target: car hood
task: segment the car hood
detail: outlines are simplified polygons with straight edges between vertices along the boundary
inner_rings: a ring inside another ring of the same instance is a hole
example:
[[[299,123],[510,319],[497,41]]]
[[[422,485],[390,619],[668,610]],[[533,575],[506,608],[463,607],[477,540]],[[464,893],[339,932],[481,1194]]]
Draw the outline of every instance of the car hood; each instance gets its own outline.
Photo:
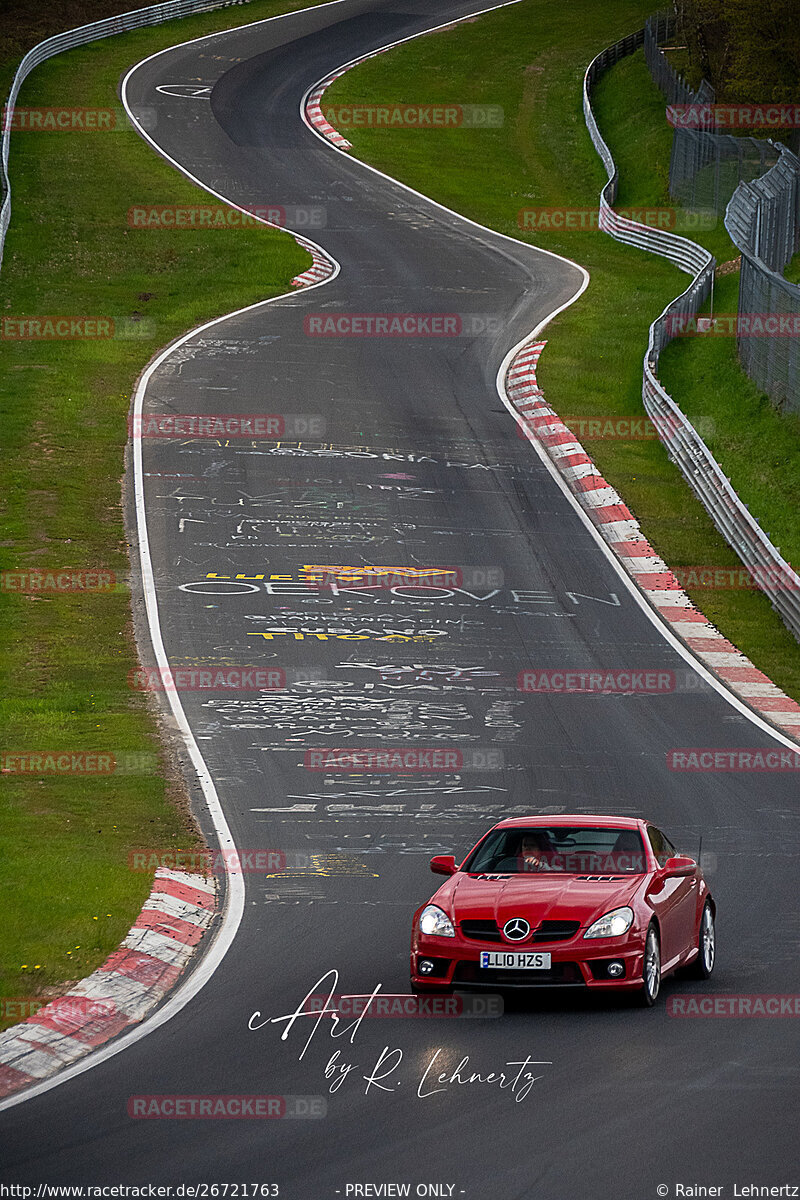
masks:
[[[543,920],[579,921],[582,926],[588,924],[613,908],[629,903],[637,890],[644,882],[645,876],[590,878],[552,873],[538,873],[534,875],[488,876],[472,876],[458,872],[437,893],[433,900],[457,922],[474,919],[494,919],[501,928],[512,917],[523,917],[535,928]]]

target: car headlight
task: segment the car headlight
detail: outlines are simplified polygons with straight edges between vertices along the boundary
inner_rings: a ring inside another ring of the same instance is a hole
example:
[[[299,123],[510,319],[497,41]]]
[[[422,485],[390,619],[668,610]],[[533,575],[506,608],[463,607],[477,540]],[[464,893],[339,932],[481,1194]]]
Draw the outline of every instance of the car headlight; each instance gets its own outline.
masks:
[[[584,938],[596,938],[617,937],[627,933],[633,921],[634,914],[631,908],[624,906],[613,910],[603,916],[593,923],[584,935]]]
[[[437,906],[430,904],[425,907],[420,916],[419,923],[420,930],[423,934],[447,937],[455,937],[455,930],[452,922],[445,912]]]

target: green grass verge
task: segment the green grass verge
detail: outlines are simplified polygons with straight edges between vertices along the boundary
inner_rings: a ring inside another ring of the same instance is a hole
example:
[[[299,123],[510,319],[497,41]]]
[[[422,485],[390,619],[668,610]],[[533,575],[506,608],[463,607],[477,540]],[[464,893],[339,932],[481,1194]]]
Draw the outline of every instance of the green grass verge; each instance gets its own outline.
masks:
[[[692,421],[710,430],[704,438],[736,489],[786,559],[797,567],[800,563],[800,413],[780,412],[740,368],[733,337],[713,337],[673,341],[661,356],[661,378],[670,393],[677,398]],[[714,309],[718,313],[736,314],[740,279],[737,272],[716,279]]]
[[[653,4],[622,0],[610,10],[587,0],[556,8],[542,0],[484,15],[476,22],[415,40],[350,71],[329,88],[323,105],[404,103],[489,103],[503,106],[506,120],[499,130],[449,128],[426,131],[356,127],[345,131],[355,154],[445,204],[497,230],[574,259],[590,269],[591,283],[583,297],[548,326],[549,346],[540,363],[539,378],[549,401],[566,420],[584,417],[642,417],[641,378],[649,324],[687,283],[687,277],[661,259],[618,244],[597,231],[521,230],[518,215],[520,208],[595,209],[605,175],[585,127],[580,101],[585,65],[607,44],[642,25]],[[667,387],[691,416],[712,415],[716,425],[711,444],[756,514],[767,495],[788,519],[797,509],[782,474],[767,472],[777,427],[791,440],[795,428],[754,399],[762,417],[754,431],[739,406],[748,386],[728,346],[718,338],[714,345],[687,341],[671,348],[665,366]],[[657,441],[614,441],[583,438],[606,478],[621,492],[659,553],[673,566],[740,565]],[[619,207],[672,205],[666,190],[671,132],[664,118],[664,99],[652,83],[641,53],[624,60],[599,82],[594,105],[599,125],[621,169]],[[690,588],[686,590],[712,621],[785,691],[800,700],[800,648],[761,593]],[[728,354],[727,384],[710,391],[693,369],[695,354]],[[696,237],[725,262],[736,255],[721,223]],[[763,522],[788,554],[798,530],[790,521],[785,534],[776,514]],[[758,463],[763,488],[752,500],[740,468]],[[744,439],[747,428],[760,441],[757,448]],[[674,373],[679,356],[686,356],[681,376]]]
[[[796,284],[800,284],[800,253],[796,253],[786,266],[783,273],[787,280]]]
[[[206,197],[157,156],[133,131],[91,134],[13,134],[10,162],[14,209],[2,269],[1,316],[104,315],[125,322],[138,337],[62,342],[0,340],[2,439],[0,570],[108,568],[118,579],[116,590],[93,596],[0,594],[0,652],[2,656],[2,753],[57,751],[145,755],[139,773],[92,777],[57,777],[4,773],[0,803],[0,1000],[52,995],[94,969],[123,938],[151,888],[151,875],[128,870],[128,852],[138,846],[195,849],[200,841],[184,805],[182,786],[166,779],[153,711],[126,682],[137,661],[131,635],[128,561],[120,497],[129,402],[135,378],[161,345],[206,319],[288,290],[291,279],[312,261],[288,235],[263,229],[199,231],[131,230],[125,222],[132,202],[195,203]],[[48,61],[29,77],[19,101],[22,106],[117,106],[117,84],[125,68],[163,46],[308,4],[265,1],[113,37]],[[14,1011],[0,1008],[0,1026],[11,1023]]]

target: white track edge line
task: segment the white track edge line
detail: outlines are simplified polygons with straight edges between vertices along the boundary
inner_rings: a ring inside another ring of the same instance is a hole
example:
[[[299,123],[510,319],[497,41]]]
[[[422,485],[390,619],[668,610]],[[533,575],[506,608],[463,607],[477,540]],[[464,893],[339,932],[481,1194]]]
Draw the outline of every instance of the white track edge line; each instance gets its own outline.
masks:
[[[52,1078],[0,1102],[0,1112],[44,1093],[108,1059],[155,1030],[179,1012],[213,975],[230,945],[241,921],[244,905],[244,887],[238,876],[233,876],[237,883],[228,887],[222,927],[216,933],[214,944],[184,984],[179,986],[162,1008],[133,1031]],[[704,678],[747,718],[789,748],[796,749],[796,743],[788,741],[739,700],[714,676],[710,674],[654,613],[559,475],[543,448],[536,444],[528,430],[523,430],[551,475],[592,533],[600,548],[644,612],[668,643]],[[497,375],[497,390],[502,401],[520,427],[524,427],[523,420],[512,406],[504,387],[504,374],[513,356],[553,319],[578,299],[589,284],[589,272],[579,264],[556,253],[509,236],[462,215],[338,148],[315,129],[306,116],[305,107],[309,94],[328,77],[328,73],[304,94],[300,107],[301,118],[312,133],[332,149],[386,180],[470,225],[517,246],[523,245],[576,267],[583,276],[582,284],[572,297],[547,316],[506,355]],[[127,104],[127,82],[135,70],[160,55],[193,43],[328,6],[323,4],[254,22],[197,38],[162,49],[135,64],[124,77],[122,88],[122,102],[129,116],[143,137],[184,175],[206,191],[243,212],[247,211],[206,185],[167,154],[140,125]],[[192,337],[210,327],[246,312],[299,293],[289,292],[245,307],[212,320],[190,331],[164,350],[147,370],[137,389],[134,413],[140,416],[143,390],[152,373],[168,355]],[[232,840],[216,791],[177,697],[170,694],[170,703],[186,738],[194,765],[196,755],[201,765],[198,774],[213,819],[209,795],[213,794],[222,825]],[[461,21],[522,2],[522,0],[506,0],[501,4],[456,19],[371,52],[367,57]],[[141,455],[141,439],[134,441],[137,526],[139,522]],[[307,238],[334,266],[333,274],[325,280],[303,289],[304,293],[332,281],[340,273],[341,265],[317,243]],[[229,924],[233,917],[233,893],[241,891],[235,927],[230,931]],[[140,530],[140,559],[147,537],[143,511],[144,541]],[[262,223],[283,232],[292,232],[256,217]],[[159,621],[154,593],[152,599],[156,624]],[[163,654],[163,646],[158,625],[158,639]],[[340,4],[346,0],[330,0],[330,4]],[[354,59],[351,66],[363,59]],[[151,623],[151,640],[154,631]]]
[[[78,1062],[53,1076],[0,1101],[0,1111],[6,1110],[42,1094],[102,1063],[163,1025],[181,1010],[202,988],[215,972],[233,941],[243,916],[245,889],[242,875],[230,875],[220,925],[212,934],[212,944],[185,982],[179,983],[159,1009],[122,1037],[88,1054]],[[135,499],[140,562],[150,636],[157,662],[161,669],[170,669],[161,634],[144,504],[141,439],[133,440]],[[213,319],[189,331],[163,349],[144,371],[137,386],[134,398],[134,415],[140,417],[145,390],[153,373],[176,350],[190,339],[215,325],[279,300],[306,293],[335,279],[341,268],[337,260],[311,239],[304,239],[306,243],[314,246],[333,267],[332,274],[318,283],[257,302]],[[235,846],[212,778],[196,742],[177,693],[166,692],[170,706],[185,742],[221,846]],[[324,4],[276,16],[166,47],[135,64],[125,75],[121,89],[123,106],[140,134],[181,173],[202,188],[243,212],[247,211],[204,184],[164,151],[144,130],[127,103],[127,81],[138,68],[162,54],[199,41],[329,6]],[[296,237],[290,230],[255,217],[262,224]],[[331,4],[341,4],[346,0],[330,0]]]

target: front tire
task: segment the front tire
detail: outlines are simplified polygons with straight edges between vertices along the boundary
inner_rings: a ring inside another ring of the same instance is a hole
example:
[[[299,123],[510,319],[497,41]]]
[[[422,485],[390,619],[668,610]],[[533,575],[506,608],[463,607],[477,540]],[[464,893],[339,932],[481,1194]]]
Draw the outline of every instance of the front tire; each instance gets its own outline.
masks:
[[[651,925],[648,929],[646,938],[642,978],[642,987],[639,993],[639,1002],[644,1007],[650,1008],[654,1006],[659,996],[661,985],[661,966],[660,945],[658,936],[655,926]]]
[[[714,914],[710,904],[706,901],[700,923],[698,937],[698,956],[690,965],[688,969],[691,977],[704,980],[709,978],[713,972],[716,956],[716,942]]]

